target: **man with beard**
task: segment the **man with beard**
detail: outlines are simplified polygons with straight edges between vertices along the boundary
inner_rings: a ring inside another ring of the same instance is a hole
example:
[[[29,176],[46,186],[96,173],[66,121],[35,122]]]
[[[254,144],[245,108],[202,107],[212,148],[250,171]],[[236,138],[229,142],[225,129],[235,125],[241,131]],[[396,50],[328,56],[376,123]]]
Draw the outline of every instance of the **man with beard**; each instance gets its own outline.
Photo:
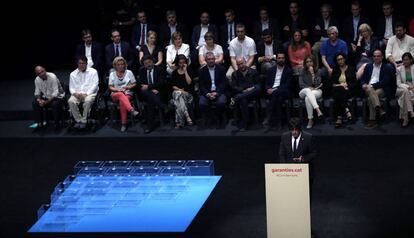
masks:
[[[397,68],[402,64],[402,55],[406,52],[410,52],[413,56],[414,54],[414,38],[406,34],[406,29],[403,23],[399,22],[395,24],[395,35],[390,38],[389,38],[385,52],[386,58],[387,60]]]
[[[276,127],[279,131],[281,128],[281,119],[282,105],[284,100],[288,99],[290,94],[289,90],[290,86],[290,82],[292,79],[292,71],[289,67],[285,65],[286,60],[285,53],[279,52],[276,56],[276,66],[273,67],[268,71],[265,83],[266,95],[270,100],[268,107],[268,116],[267,121],[264,122],[265,126],[270,125],[270,127]]]

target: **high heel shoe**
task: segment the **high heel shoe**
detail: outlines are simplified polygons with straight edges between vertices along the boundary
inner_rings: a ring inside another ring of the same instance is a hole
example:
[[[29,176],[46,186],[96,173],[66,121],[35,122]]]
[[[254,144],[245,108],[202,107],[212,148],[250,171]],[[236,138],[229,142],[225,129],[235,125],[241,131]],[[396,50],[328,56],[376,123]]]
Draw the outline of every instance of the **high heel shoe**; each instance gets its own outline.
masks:
[[[309,129],[311,129],[313,127],[314,123],[313,119],[309,119],[308,123],[306,128]]]
[[[337,119],[335,123],[335,128],[340,128],[342,125],[342,118],[337,118]]]
[[[353,120],[353,119],[352,115],[350,111],[347,111],[346,113],[346,117],[349,122],[352,122]]]

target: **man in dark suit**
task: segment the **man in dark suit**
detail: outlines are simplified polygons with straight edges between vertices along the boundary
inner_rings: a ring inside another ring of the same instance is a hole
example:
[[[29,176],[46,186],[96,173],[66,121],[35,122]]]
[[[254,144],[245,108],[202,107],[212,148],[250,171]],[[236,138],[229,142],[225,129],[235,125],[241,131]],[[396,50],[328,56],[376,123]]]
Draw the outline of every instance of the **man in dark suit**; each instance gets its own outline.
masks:
[[[219,120],[218,126],[222,127],[223,120],[223,116],[225,108],[227,98],[226,97],[226,80],[225,71],[224,67],[218,64],[215,64],[215,55],[211,52],[206,53],[206,60],[207,64],[206,67],[202,67],[199,72],[199,93],[200,91],[199,107],[201,111],[203,119],[203,127],[206,121],[207,111],[210,105],[213,103],[215,104],[216,108],[217,117]]]
[[[78,44],[76,48],[75,58],[77,59],[83,56],[87,57],[88,61],[88,66],[86,67],[91,67],[97,70],[99,76],[100,82],[99,88],[102,90],[106,89],[107,85],[103,82],[103,70],[104,70],[102,54],[103,52],[102,46],[99,42],[93,41],[92,34],[90,29],[85,29],[83,30],[82,31],[82,39],[84,43],[82,44]]]
[[[264,123],[266,126],[275,127],[279,130],[281,129],[281,123],[282,105],[284,101],[289,98],[290,94],[290,82],[292,79],[292,69],[285,65],[286,58],[285,57],[285,53],[279,52],[276,56],[276,66],[272,67],[268,71],[265,83],[266,94],[270,101],[268,107],[268,119]]]
[[[211,32],[214,36],[217,42],[219,39],[218,30],[215,24],[212,24],[208,21],[210,21],[210,17],[208,12],[202,12],[200,18],[200,23],[202,24],[195,25],[192,32],[191,41],[191,62],[196,63],[198,63],[198,49],[203,45],[205,45],[205,41],[204,36],[206,32]]]
[[[105,50],[106,66],[109,71],[112,67],[113,62],[114,58],[118,56],[122,56],[127,62],[129,70],[132,66],[134,61],[134,55],[129,43],[125,42],[126,41],[121,41],[121,37],[120,33],[117,29],[113,29],[111,32],[111,38],[113,42],[109,44],[105,47]]]
[[[316,158],[317,154],[317,147],[314,139],[313,138],[312,134],[302,131],[301,126],[301,122],[299,118],[295,117],[290,119],[288,127],[289,127],[289,131],[282,134],[280,143],[279,148],[279,163],[304,163],[309,165],[309,174],[310,196],[312,202],[312,187],[315,176],[314,173],[313,162]],[[315,233],[312,229],[311,234],[311,238],[317,238]]]
[[[159,38],[159,44],[163,49],[169,45],[170,45],[171,41],[171,37],[174,32],[179,32],[182,34],[182,38],[184,43],[188,43],[188,33],[185,25],[182,23],[177,22],[177,18],[176,13],[174,10],[168,10],[166,13],[166,20],[168,21],[160,25],[159,30],[160,31]]]
[[[259,13],[260,19],[256,21],[255,22],[253,28],[253,39],[257,42],[261,41],[262,37],[262,31],[268,29],[271,33],[273,36],[273,38],[279,40],[280,38],[280,28],[279,24],[277,20],[269,17],[268,10],[267,8],[263,6],[259,9]]]
[[[301,130],[301,123],[300,119],[295,117],[290,119],[288,127],[290,131],[282,134],[281,139],[279,150],[279,163],[311,163],[316,156],[316,147],[314,142],[312,139],[312,135]]]
[[[356,46],[358,38],[358,30],[360,25],[364,23],[369,24],[369,19],[361,15],[361,7],[359,1],[355,1],[351,3],[351,11],[352,15],[345,18],[341,32],[341,38],[345,40],[348,45],[348,48],[352,49],[351,44],[353,44]]]
[[[272,67],[276,65],[276,56],[277,52],[281,52],[283,51],[283,47],[282,43],[278,40],[273,38],[273,36],[270,30],[266,29],[267,30],[262,31],[262,39],[257,45],[257,65],[259,66],[260,72],[262,75],[266,75],[267,71]],[[265,49],[271,49],[271,53],[270,51]]]
[[[83,29],[85,30],[82,30],[82,39],[84,43],[83,44],[79,44],[76,49],[76,58],[78,58],[81,56],[86,56],[88,59],[88,67],[90,67],[94,68],[99,72],[102,68],[102,46],[99,42],[93,41],[91,30],[87,29]]]
[[[156,27],[156,26],[147,22],[147,19],[145,11],[141,10],[137,12],[137,21],[133,28],[131,40],[132,46],[138,53],[139,51],[141,46],[146,44],[147,42],[147,34],[149,31],[153,31],[157,32]]]
[[[377,22],[376,35],[381,41],[380,44],[381,49],[384,51],[386,46],[388,42],[388,39],[394,35],[395,35],[395,23],[400,21],[400,18],[394,15],[393,13],[394,9],[391,2],[385,1],[387,2],[383,2],[382,7],[383,13],[384,15],[378,18]]]
[[[223,49],[224,61],[226,65],[226,69],[230,64],[230,57],[228,48],[229,46],[230,41],[236,37],[236,27],[237,23],[235,21],[235,13],[233,9],[226,9],[224,12],[225,19],[226,23],[222,24],[220,27],[220,38],[219,36],[220,41],[220,45],[221,45]]]
[[[143,67],[140,69],[138,83],[138,98],[146,102],[147,106],[146,114],[147,126],[144,131],[146,134],[151,132],[155,127],[155,122],[154,111],[156,107],[157,107],[164,112],[167,112],[167,105],[160,100],[165,92],[165,83],[164,70],[158,66],[154,66],[154,59],[149,55],[147,55],[142,58]]]
[[[369,120],[366,126],[367,129],[371,129],[377,127],[377,117],[383,117],[386,113],[381,107],[379,98],[383,96],[389,98],[393,98],[395,94],[395,71],[393,67],[387,63],[383,63],[383,55],[381,50],[375,50],[373,54],[373,58],[374,62],[366,65],[364,72],[360,80],[361,85],[363,90],[368,98],[369,116]]]

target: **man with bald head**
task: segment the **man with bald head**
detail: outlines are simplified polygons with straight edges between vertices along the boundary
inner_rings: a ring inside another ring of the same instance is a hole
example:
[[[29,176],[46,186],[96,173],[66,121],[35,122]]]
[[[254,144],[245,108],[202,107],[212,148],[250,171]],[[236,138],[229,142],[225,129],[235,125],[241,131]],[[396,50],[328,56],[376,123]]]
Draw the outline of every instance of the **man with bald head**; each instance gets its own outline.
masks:
[[[240,109],[241,113],[241,119],[238,123],[238,127],[240,131],[244,131],[247,129],[247,125],[249,117],[248,108],[248,103],[253,100],[257,99],[260,93],[260,89],[259,76],[256,70],[246,66],[246,60],[242,57],[237,57],[236,62],[238,69],[232,73],[231,88],[234,95],[231,100],[230,106],[234,106],[233,105]]]
[[[60,127],[60,116],[62,112],[62,108],[63,98],[65,93],[61,85],[59,80],[55,74],[50,72],[47,72],[43,66],[36,66],[35,71],[36,77],[34,82],[35,84],[35,90],[34,94],[35,98],[32,104],[34,112],[36,122],[39,128],[43,128],[44,115],[47,108],[52,108],[53,115],[55,122],[55,127],[56,129]]]

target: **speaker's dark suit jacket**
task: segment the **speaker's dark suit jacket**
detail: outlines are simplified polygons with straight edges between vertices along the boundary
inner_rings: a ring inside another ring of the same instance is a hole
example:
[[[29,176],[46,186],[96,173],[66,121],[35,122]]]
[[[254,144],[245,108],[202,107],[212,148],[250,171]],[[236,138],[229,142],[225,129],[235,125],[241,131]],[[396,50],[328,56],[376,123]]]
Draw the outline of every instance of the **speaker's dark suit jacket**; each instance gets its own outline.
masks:
[[[312,162],[316,158],[317,154],[317,149],[313,138],[311,134],[302,131],[300,139],[295,153],[293,152],[292,143],[292,137],[291,132],[286,132],[281,136],[281,140],[279,148],[279,163],[305,163],[309,164],[309,175],[311,179],[314,177]],[[297,162],[292,159],[297,158],[303,156],[304,162]]]

